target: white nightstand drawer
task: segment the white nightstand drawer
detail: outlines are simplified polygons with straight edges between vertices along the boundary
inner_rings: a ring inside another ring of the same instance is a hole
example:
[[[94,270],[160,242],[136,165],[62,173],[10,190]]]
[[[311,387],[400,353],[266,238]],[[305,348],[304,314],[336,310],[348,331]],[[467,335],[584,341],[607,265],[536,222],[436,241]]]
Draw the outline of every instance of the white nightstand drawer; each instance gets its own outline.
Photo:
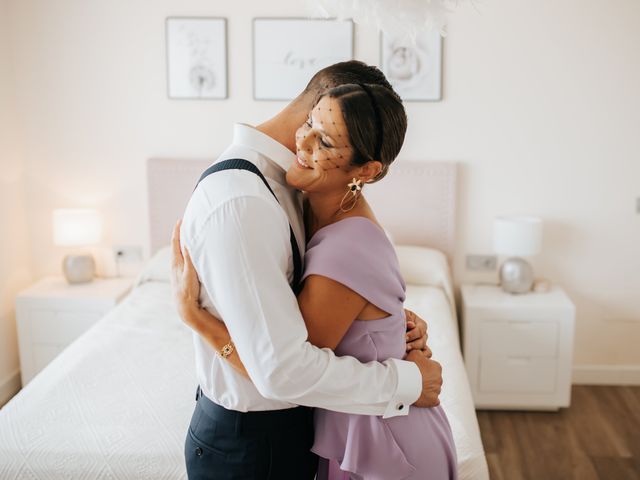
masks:
[[[55,357],[119,303],[127,294],[131,287],[133,279],[127,278],[99,279],[83,284],[69,285],[63,277],[46,277],[21,292],[16,298],[16,317],[22,381],[23,387]]]
[[[67,344],[71,342],[91,327],[98,320],[103,316],[103,312],[71,311],[61,311],[33,309],[28,313],[32,339],[33,343],[48,344]],[[64,328],[60,327],[64,324]]]
[[[488,356],[480,358],[479,379],[479,391],[486,393],[501,392],[514,393],[551,393],[555,391],[556,387],[557,366],[555,358],[516,356]]]
[[[520,356],[557,357],[558,333],[558,324],[554,322],[510,321],[483,321],[481,325],[481,338],[480,353],[481,357],[490,356]]]

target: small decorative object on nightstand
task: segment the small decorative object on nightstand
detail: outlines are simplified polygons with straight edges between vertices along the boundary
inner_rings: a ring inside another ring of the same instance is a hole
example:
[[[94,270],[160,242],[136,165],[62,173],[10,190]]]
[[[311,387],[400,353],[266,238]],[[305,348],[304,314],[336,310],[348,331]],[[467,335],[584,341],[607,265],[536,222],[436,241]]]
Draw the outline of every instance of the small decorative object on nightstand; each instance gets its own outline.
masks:
[[[486,409],[556,410],[570,405],[571,376],[575,315],[575,307],[565,293],[557,286],[552,286],[548,292],[523,295],[512,295],[495,286],[479,285],[463,285],[462,290],[462,329],[464,357],[476,408]]]
[[[54,242],[56,246],[73,247],[88,247],[99,243],[102,235],[102,223],[98,211],[90,209],[59,209],[53,211],[53,220]],[[95,275],[95,260],[89,252],[80,251],[73,254],[66,255],[63,261],[63,272],[66,279],[69,284],[83,283],[92,281]]]
[[[525,216],[501,216],[494,219],[494,249],[497,254],[510,257],[505,260],[500,268],[500,282],[502,289],[506,292],[514,294],[519,293],[525,293],[530,292],[534,282],[533,269],[527,261],[519,257],[536,255],[540,252],[542,237],[542,223],[541,218]]]
[[[23,387],[69,344],[87,330],[119,302],[128,292],[133,282],[132,278],[98,279],[90,283],[70,285],[61,277],[48,277],[21,292],[16,298],[16,312],[22,381]]]

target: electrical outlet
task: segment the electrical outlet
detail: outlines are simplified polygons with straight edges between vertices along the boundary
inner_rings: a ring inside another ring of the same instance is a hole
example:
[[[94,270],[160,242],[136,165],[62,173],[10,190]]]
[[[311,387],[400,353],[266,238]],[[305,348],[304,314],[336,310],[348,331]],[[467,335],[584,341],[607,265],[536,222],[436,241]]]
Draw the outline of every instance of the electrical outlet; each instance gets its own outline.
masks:
[[[115,258],[117,263],[141,263],[143,259],[142,248],[141,246],[119,245],[113,246],[113,249]]]
[[[139,272],[143,266],[143,255],[141,246],[121,245],[116,245],[113,249],[115,263],[116,275],[122,277],[135,277]]]
[[[495,271],[497,267],[497,257],[494,255],[466,255],[466,267],[468,270],[479,271]]]

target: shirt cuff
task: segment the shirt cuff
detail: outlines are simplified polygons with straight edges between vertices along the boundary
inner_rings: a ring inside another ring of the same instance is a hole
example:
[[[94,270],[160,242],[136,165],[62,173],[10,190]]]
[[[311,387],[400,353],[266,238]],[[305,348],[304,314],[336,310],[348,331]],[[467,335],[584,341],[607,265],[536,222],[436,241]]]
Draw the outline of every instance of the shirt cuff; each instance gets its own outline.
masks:
[[[418,400],[422,391],[422,377],[419,368],[415,363],[396,359],[389,359],[388,362],[397,371],[397,385],[396,392],[387,406],[382,418],[389,418],[397,416],[404,416],[408,415],[411,405]]]

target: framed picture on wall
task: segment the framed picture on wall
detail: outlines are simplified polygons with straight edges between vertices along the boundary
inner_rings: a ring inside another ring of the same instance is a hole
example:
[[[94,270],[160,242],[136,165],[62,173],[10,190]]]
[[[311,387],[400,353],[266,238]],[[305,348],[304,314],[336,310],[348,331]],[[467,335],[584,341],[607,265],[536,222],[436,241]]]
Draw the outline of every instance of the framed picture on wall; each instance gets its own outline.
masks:
[[[195,18],[171,17],[166,20],[167,75],[168,97],[174,99],[222,99],[227,98],[227,63],[226,18]]]
[[[381,67],[386,77],[403,100],[410,101],[440,101],[442,97],[442,38],[436,30],[432,32],[423,32],[417,36],[415,44],[406,39],[395,38],[385,34],[381,34]]]
[[[283,19],[273,18],[255,18],[253,24],[253,81],[254,99],[259,100],[290,100],[296,97],[304,88],[313,75],[319,70],[334,63],[353,59],[353,22],[349,20],[302,19],[288,18]]]

